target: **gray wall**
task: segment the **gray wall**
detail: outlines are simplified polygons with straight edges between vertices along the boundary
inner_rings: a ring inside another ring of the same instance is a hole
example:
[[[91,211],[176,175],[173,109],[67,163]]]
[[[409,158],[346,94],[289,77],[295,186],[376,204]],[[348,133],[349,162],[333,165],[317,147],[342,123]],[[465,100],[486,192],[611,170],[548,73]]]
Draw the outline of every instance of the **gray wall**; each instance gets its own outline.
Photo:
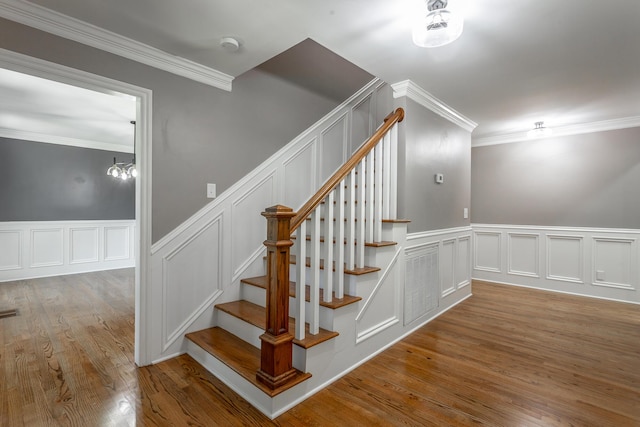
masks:
[[[628,129],[562,137],[554,137],[542,140],[472,148],[472,221],[476,223],[619,228],[640,229],[640,128]]]
[[[118,220],[135,218],[135,184],[133,180],[124,181],[107,176],[105,171],[113,162],[113,156],[117,157],[119,161],[131,159],[131,154],[119,153],[12,139],[0,138],[0,158],[2,162],[3,178],[0,182],[0,221],[45,221],[68,220]]]
[[[407,98],[403,98],[400,102],[406,113],[405,119],[400,128],[399,158],[404,160],[404,167],[399,166],[399,216],[413,221],[409,224],[409,232],[416,232],[468,226],[471,222],[463,217],[463,210],[470,207],[470,165],[471,151],[470,147],[471,137],[469,132],[465,130]],[[436,184],[434,177],[436,173],[444,173],[444,184]]]
[[[15,23],[0,18],[0,47],[153,90],[153,144],[152,241],[158,240],[210,201],[206,197],[206,183],[217,183],[218,194],[225,190],[358,89],[355,88],[338,102],[335,96],[328,97],[267,71],[253,70],[235,79],[231,93],[211,87]],[[341,60],[335,69],[335,73],[356,73],[363,85],[372,77],[347,61]]]

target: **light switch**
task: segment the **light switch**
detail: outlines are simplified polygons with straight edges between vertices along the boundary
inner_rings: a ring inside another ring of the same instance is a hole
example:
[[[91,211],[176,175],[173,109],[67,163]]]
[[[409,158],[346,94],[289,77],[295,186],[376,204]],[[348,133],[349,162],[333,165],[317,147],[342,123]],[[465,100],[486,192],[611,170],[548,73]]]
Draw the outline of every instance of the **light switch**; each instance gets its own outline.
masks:
[[[439,184],[442,184],[444,181],[444,175],[442,173],[439,173],[435,174],[435,182]]]
[[[216,197],[216,184],[208,183],[207,186],[207,198],[211,198],[212,199]]]
[[[463,210],[463,217],[464,219],[468,219],[469,217],[468,208],[465,207]]]

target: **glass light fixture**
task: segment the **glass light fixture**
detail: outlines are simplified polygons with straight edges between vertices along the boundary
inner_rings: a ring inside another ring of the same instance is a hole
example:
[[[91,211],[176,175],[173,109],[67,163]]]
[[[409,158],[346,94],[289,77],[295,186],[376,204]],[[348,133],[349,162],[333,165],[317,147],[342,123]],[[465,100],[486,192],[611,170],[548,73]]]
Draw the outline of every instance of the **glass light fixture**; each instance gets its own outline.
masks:
[[[414,26],[412,33],[413,37],[413,41],[417,46],[430,48],[442,46],[452,42],[459,38],[463,30],[464,19],[460,7],[460,0],[424,0],[424,10]]]
[[[137,177],[136,160],[135,154],[136,122],[134,121],[129,122],[134,125],[134,155],[132,161],[129,163],[121,162],[117,162],[115,156],[113,165],[107,170],[107,175],[124,180]]]
[[[530,130],[527,134],[528,138],[541,138],[549,136],[553,134],[553,130],[550,128],[544,126],[544,121],[534,122],[534,128]]]

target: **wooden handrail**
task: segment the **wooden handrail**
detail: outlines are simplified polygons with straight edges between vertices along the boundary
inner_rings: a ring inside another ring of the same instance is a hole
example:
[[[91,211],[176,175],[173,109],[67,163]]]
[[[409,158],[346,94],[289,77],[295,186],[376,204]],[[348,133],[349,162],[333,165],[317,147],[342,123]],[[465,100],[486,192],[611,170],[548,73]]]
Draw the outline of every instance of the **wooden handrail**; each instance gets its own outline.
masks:
[[[309,199],[298,211],[295,216],[291,219],[290,233],[293,233],[313,211],[326,197],[376,145],[388,131],[392,126],[404,119],[404,110],[398,107],[394,112],[390,113],[384,120],[383,125],[353,154],[351,158],[336,171],[333,176],[329,178],[316,194]]]

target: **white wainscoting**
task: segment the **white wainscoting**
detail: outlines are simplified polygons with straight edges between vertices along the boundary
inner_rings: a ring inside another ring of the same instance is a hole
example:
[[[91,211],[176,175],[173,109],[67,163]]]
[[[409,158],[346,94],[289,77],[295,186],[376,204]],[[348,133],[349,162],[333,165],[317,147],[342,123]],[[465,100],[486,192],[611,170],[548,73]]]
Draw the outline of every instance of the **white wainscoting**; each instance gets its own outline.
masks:
[[[114,220],[112,221],[70,221],[0,222],[0,282],[61,275],[129,267],[135,267],[134,245],[135,220]]]
[[[405,250],[405,255],[407,262],[407,270],[405,274],[405,305],[409,298],[412,302],[410,316],[405,312],[405,322],[419,319],[433,314],[434,310],[460,300],[471,293],[471,239],[472,231],[471,226],[416,233],[412,233],[407,236],[407,246]],[[420,300],[424,300],[422,305],[416,305]],[[419,296],[415,291],[420,290]]]
[[[153,284],[162,284],[162,291],[153,293],[149,306],[155,308],[150,334],[151,346],[149,359],[157,362],[185,352],[184,333],[216,325],[213,304],[240,299],[239,281],[243,278],[265,274],[263,257],[265,250],[263,243],[266,237],[266,219],[260,215],[268,207],[279,203],[297,210],[350,155],[349,148],[359,146],[364,140],[352,141],[355,135],[365,134],[369,137],[391,109],[379,118],[377,99],[389,99],[390,87],[376,79],[290,143],[151,247],[151,275]],[[358,130],[353,129],[354,121],[358,124]]]
[[[574,294],[635,303],[640,303],[640,250],[639,246],[640,230],[504,225],[473,224],[474,244],[473,278],[481,280],[531,287]]]

